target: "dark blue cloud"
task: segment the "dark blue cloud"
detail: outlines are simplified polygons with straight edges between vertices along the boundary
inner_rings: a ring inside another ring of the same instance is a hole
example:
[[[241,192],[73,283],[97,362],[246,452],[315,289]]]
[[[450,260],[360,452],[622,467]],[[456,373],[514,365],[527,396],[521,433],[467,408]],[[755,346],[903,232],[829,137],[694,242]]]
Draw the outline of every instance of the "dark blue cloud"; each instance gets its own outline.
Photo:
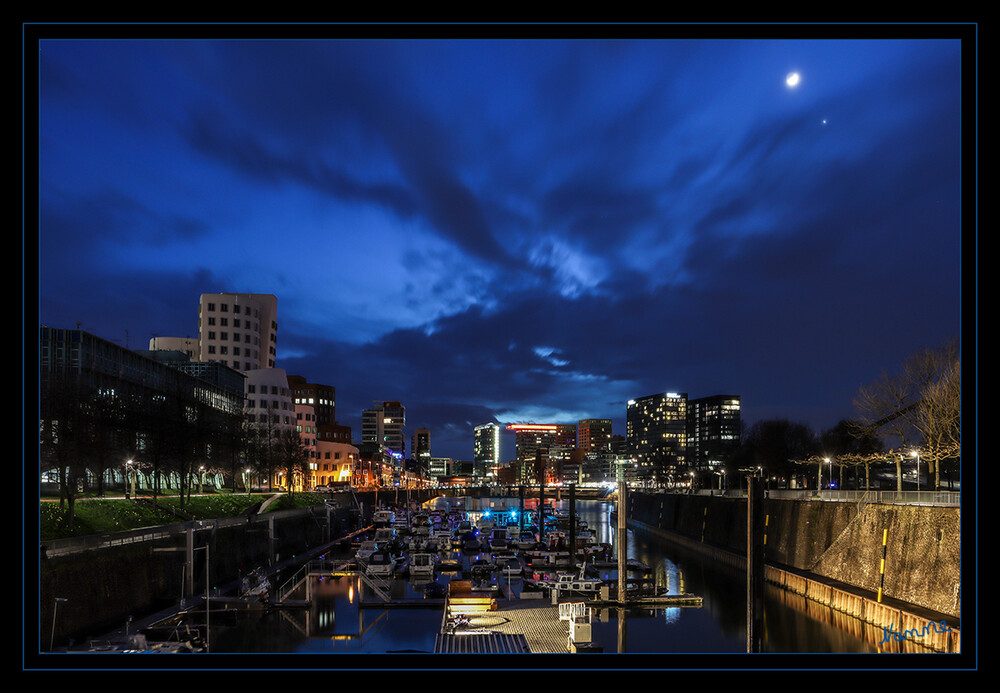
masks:
[[[373,400],[403,400],[411,427],[427,426],[448,455],[471,457],[471,427],[488,420],[612,416],[622,433],[625,399],[672,389],[697,397],[728,391],[743,395],[748,419],[778,416],[825,427],[851,414],[852,392],[917,349],[958,334],[961,300],[962,71],[958,41],[693,40],[612,40],[65,41],[44,43],[40,54],[39,277],[41,319],[56,325],[83,322],[108,338],[189,335],[196,329],[197,297],[205,291],[275,292],[279,300],[279,367],[338,388],[338,417],[352,424]],[[783,83],[791,69],[803,74],[796,90]]]

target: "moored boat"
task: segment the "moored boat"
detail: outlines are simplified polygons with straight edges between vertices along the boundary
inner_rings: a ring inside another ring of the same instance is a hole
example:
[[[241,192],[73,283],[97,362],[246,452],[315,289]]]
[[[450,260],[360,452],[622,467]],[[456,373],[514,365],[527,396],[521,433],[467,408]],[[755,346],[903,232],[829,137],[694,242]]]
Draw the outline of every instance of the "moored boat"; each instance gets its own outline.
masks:
[[[510,546],[511,542],[506,529],[502,528],[494,527],[487,540],[488,548],[492,551],[497,552],[507,550]]]
[[[395,512],[388,510],[377,510],[373,516],[373,525],[376,527],[391,527],[395,521]]]
[[[366,540],[362,542],[355,555],[356,559],[362,562],[367,562],[371,556],[379,548],[374,540]]]
[[[490,577],[497,569],[497,565],[492,561],[485,559],[479,559],[470,564],[470,570],[472,578],[482,580]]]
[[[396,560],[388,550],[380,549],[371,554],[368,560],[366,568],[366,574],[370,576],[387,577],[392,576],[396,568]]]
[[[525,569],[525,564],[520,558],[514,555],[501,555],[494,558],[497,565],[499,573],[503,576],[509,579],[521,577]]]
[[[410,555],[409,568],[410,575],[414,577],[424,577],[433,576],[437,563],[437,555],[432,553],[415,553]]]

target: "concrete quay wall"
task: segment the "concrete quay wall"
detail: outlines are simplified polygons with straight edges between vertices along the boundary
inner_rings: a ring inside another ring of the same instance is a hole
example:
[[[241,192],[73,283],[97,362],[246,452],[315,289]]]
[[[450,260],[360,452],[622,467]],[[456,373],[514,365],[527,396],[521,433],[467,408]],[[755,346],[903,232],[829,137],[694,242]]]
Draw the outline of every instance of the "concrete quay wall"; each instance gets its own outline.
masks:
[[[212,592],[235,581],[255,568],[271,566],[322,545],[351,531],[357,521],[357,514],[348,509],[327,512],[324,507],[306,510],[263,513],[246,517],[171,526],[164,536],[149,540],[125,542],[99,548],[42,557],[39,563],[39,648],[47,651],[51,639],[55,648],[66,644],[71,639],[79,643],[121,627],[132,617],[137,618],[181,605],[183,599],[193,597],[189,603],[198,604],[207,584]],[[193,548],[191,577],[187,576],[187,548],[189,539]],[[188,596],[186,589],[190,582],[194,593]],[[211,560],[206,573],[206,552]]]
[[[80,542],[95,549],[44,553],[39,564],[39,618],[40,648],[47,650],[51,639],[56,648],[72,639],[79,643],[118,628],[129,620],[178,606],[186,595],[187,523],[157,529],[164,537],[134,542],[131,537],[109,546],[106,537],[87,537]],[[193,595],[204,594],[206,577],[204,548],[207,544],[210,564],[208,576],[210,590],[234,582],[254,568],[274,565],[345,535],[370,523],[374,507],[406,502],[421,503],[440,495],[433,490],[393,491],[336,493],[329,497],[338,503],[336,511],[320,505],[304,510],[266,512],[266,501],[259,514],[202,522],[190,530],[193,535]],[[67,600],[56,605],[55,598]]]
[[[881,585],[883,596],[957,618],[960,613],[960,508],[951,507],[854,503],[801,500],[765,499],[766,534],[765,553],[767,563],[807,572],[877,594]],[[628,494],[627,518],[687,539],[689,543],[716,547],[738,554],[746,555],[746,499],[729,497],[635,492]],[[884,552],[885,560],[884,575],[880,570]]]

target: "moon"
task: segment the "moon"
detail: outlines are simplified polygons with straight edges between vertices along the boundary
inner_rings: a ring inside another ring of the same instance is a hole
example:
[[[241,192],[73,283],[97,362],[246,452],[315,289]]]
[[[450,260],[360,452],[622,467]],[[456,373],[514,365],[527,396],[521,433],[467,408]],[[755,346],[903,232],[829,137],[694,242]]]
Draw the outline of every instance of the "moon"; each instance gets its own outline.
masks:
[[[800,80],[800,76],[797,72],[793,72],[788,74],[786,78],[786,85],[790,88],[795,88],[799,84]]]

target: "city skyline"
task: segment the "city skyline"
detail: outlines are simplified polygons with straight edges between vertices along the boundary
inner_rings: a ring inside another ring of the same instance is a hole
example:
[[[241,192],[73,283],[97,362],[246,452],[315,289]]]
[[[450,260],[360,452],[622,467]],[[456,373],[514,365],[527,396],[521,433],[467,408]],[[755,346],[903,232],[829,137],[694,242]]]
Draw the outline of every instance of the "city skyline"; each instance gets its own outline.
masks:
[[[405,437],[429,429],[433,456],[472,460],[474,427],[492,421],[574,424],[583,419],[612,418],[614,434],[624,435],[627,400],[677,390],[695,398],[738,393],[748,422],[775,417],[805,422],[818,432],[852,415],[852,394],[923,347],[937,347],[961,333],[961,198],[962,132],[962,45],[954,36],[918,40],[899,34],[809,39],[687,38],[666,27],[663,39],[283,40],[42,40],[39,56],[39,321],[55,327],[88,329],[99,337],[145,350],[151,337],[196,337],[198,296],[225,291],[277,296],[277,368],[336,389],[337,418],[361,441],[361,412],[377,401],[399,401],[406,409]]]

